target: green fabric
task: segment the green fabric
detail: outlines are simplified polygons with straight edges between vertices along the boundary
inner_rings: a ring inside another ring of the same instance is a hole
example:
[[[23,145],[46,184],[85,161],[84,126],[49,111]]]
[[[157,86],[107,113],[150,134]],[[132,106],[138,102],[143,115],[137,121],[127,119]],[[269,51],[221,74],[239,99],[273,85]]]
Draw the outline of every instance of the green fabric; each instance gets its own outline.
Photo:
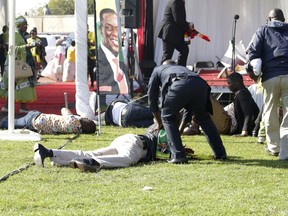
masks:
[[[166,133],[164,129],[161,129],[158,134],[157,141],[157,145],[156,158],[159,159],[170,159],[170,151],[167,138]]]
[[[19,16],[15,19],[15,23],[16,27],[17,27],[22,24],[22,23],[26,21],[25,17],[21,16]]]
[[[35,87],[33,87],[29,86],[18,91],[15,91],[15,101],[18,102],[32,102],[36,100],[37,96]],[[22,60],[26,62],[27,53],[26,52],[26,43],[18,31],[16,29],[15,34],[15,54],[18,60]],[[8,80],[7,76],[8,68],[8,58],[5,64],[4,75],[3,80],[5,88],[4,89],[0,88],[0,98],[7,98],[8,94]],[[28,78],[24,78],[20,79],[16,79],[15,86],[19,85],[24,82],[28,81]],[[8,41],[8,36],[7,39]]]

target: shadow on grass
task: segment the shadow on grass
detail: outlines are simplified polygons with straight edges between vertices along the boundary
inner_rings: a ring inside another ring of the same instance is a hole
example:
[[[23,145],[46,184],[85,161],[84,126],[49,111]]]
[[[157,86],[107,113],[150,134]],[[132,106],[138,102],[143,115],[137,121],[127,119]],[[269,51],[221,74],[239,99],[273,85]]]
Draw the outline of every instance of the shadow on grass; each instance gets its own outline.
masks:
[[[274,168],[278,168],[287,169],[288,167],[288,160],[278,160],[277,157],[275,157],[271,156],[271,159],[244,159],[240,157],[230,156],[226,161],[212,160],[208,158],[196,158],[192,160],[194,161],[202,163],[200,164],[206,163],[204,164],[222,163],[226,165],[229,164],[233,165],[238,164],[236,165],[254,166],[258,166]]]
[[[244,159],[240,157],[230,156],[226,161],[216,160],[213,159],[213,156],[202,156],[204,155],[198,156],[197,155],[193,158],[189,159],[189,164],[197,163],[202,164],[213,164],[218,163],[216,164],[230,165],[228,164],[235,165],[254,166],[258,166],[272,168],[278,168],[287,169],[288,167],[288,160],[279,160],[275,157],[271,156],[271,159]],[[145,163],[138,163],[133,166],[137,166],[152,165],[158,163],[166,163],[168,164],[166,160],[162,159],[158,160]]]

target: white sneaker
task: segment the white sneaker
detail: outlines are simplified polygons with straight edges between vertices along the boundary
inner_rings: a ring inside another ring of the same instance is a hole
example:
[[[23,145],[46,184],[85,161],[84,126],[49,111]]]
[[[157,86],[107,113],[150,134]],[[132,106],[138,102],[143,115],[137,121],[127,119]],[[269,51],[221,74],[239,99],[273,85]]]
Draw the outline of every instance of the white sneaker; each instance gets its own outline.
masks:
[[[19,109],[19,113],[21,113],[25,114],[26,112],[26,114],[30,112],[30,110],[23,109]]]
[[[264,144],[265,138],[263,137],[258,137],[258,143],[263,144]]]
[[[42,155],[41,157],[40,150],[41,147],[39,146],[42,144],[36,143],[34,146],[34,162],[36,166],[40,167],[44,167],[44,159]]]
[[[8,109],[7,108],[3,106],[1,109],[2,112],[8,112]]]

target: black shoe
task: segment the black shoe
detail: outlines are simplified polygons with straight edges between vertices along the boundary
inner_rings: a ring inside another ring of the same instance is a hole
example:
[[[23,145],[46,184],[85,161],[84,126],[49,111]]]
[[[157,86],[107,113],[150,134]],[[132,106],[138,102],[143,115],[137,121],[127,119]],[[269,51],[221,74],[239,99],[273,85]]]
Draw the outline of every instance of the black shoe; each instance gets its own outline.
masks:
[[[214,157],[216,156],[213,157],[214,160],[226,161],[227,160],[227,156],[225,155],[221,156]]]
[[[273,156],[278,156],[279,154],[279,152],[272,152],[271,149],[270,151],[266,145],[265,150],[265,152],[270,155]]]
[[[169,160],[167,161],[168,163],[177,164],[188,164],[188,160],[185,156],[184,158],[174,159]]]
[[[34,161],[35,165],[40,167],[44,167],[44,161],[47,156],[48,158],[48,149],[47,149],[42,145],[40,143],[36,143],[34,146]]]
[[[96,172],[100,171],[100,164],[95,160],[91,158],[87,159],[88,158],[75,158],[69,162],[69,167],[74,168],[78,168],[83,172]]]

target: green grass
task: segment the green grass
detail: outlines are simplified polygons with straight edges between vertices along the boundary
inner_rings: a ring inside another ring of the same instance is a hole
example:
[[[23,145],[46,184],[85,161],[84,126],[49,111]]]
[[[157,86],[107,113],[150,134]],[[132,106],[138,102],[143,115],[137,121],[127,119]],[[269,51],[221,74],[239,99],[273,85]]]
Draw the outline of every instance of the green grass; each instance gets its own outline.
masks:
[[[190,161],[188,165],[175,165],[162,162],[154,162],[121,169],[110,169],[102,170],[98,173],[82,173],[78,170],[67,168],[52,167],[47,159],[45,163],[45,169],[32,166],[17,174],[11,176],[5,181],[0,182],[0,215],[116,215],[230,215],[288,215],[287,195],[288,187],[287,181],[288,177],[288,161],[280,161],[275,157],[267,155],[264,151],[264,145],[256,144],[256,138],[244,137],[221,136],[228,153],[229,160],[225,162],[211,160],[213,154],[203,134],[199,136],[183,136],[183,143],[194,149],[196,154],[195,159]],[[1,162],[0,177],[34,161],[32,148],[35,142],[23,142],[1,141]],[[120,128],[103,126],[101,136],[93,135],[81,135],[76,139],[66,145],[63,149],[80,149],[87,150],[94,149],[108,145],[115,137],[127,133],[143,134],[146,129]],[[50,148],[57,148],[64,144],[71,135],[43,135],[41,143]],[[146,186],[153,187],[149,192],[142,189]]]

